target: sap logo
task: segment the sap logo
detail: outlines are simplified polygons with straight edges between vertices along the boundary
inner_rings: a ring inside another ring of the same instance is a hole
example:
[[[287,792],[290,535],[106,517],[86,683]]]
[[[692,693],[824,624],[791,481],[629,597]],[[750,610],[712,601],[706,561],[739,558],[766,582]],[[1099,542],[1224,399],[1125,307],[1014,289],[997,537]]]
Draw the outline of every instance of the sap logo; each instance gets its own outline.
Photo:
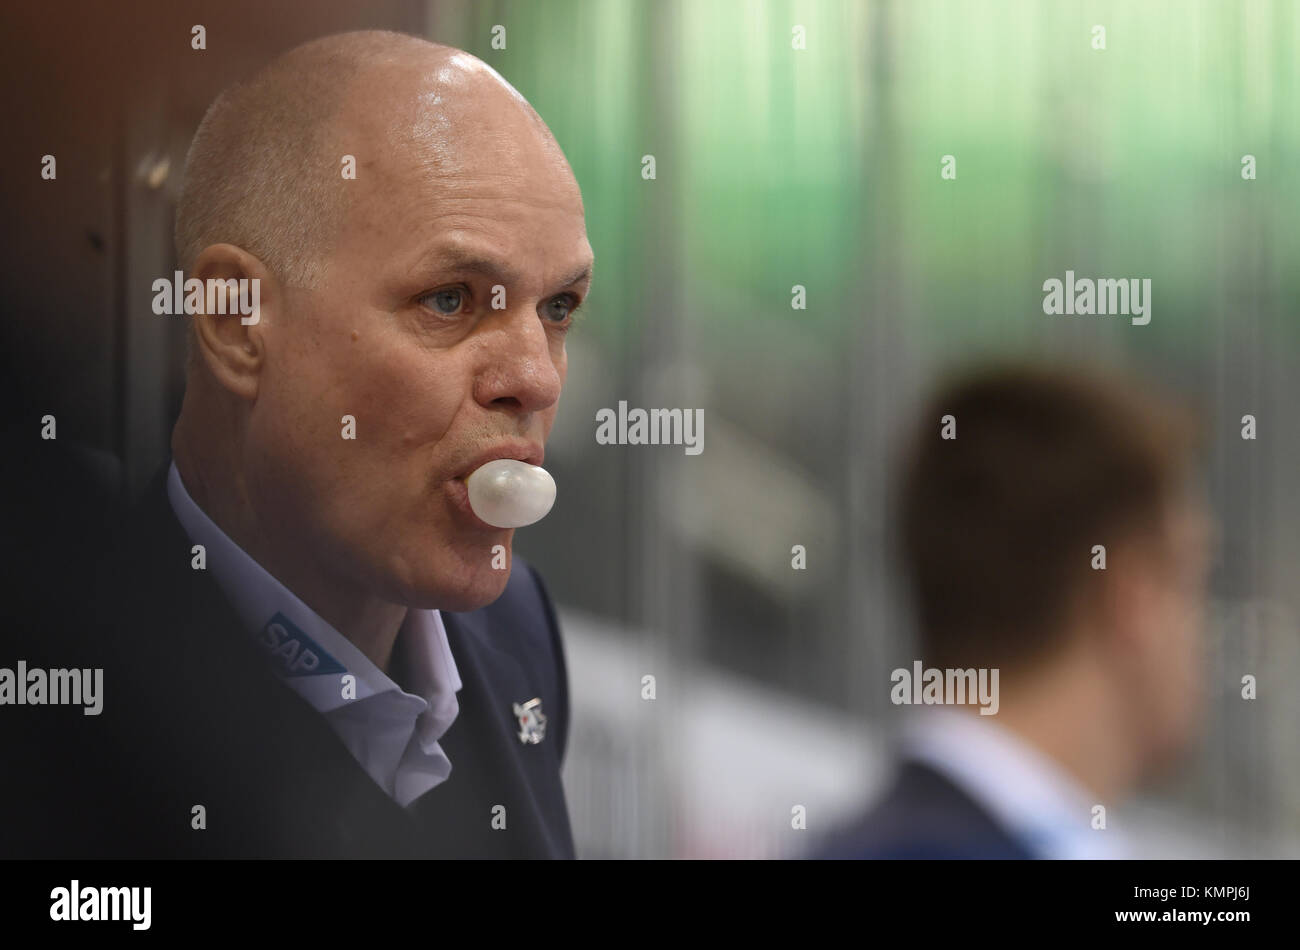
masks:
[[[281,613],[277,612],[264,627],[258,642],[269,653],[282,676],[293,677],[346,672],[346,668],[291,622]]]

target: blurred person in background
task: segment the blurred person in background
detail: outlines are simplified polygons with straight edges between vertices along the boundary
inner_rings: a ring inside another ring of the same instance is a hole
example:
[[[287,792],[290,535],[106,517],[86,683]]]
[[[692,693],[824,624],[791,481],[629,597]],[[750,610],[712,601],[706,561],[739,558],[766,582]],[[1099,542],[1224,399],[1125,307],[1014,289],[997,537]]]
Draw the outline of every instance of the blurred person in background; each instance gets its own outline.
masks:
[[[1201,620],[1208,572],[1211,524],[1194,475],[1199,443],[1196,424],[1184,410],[1118,379],[1079,370],[1007,366],[981,370],[939,390],[918,419],[898,482],[898,545],[918,625],[923,668],[998,670],[996,703],[930,704],[906,712],[892,785],[861,821],[829,842],[822,856],[844,858],[1097,858],[1130,856],[1112,822],[1130,793],[1174,764],[1193,736],[1201,689]]]

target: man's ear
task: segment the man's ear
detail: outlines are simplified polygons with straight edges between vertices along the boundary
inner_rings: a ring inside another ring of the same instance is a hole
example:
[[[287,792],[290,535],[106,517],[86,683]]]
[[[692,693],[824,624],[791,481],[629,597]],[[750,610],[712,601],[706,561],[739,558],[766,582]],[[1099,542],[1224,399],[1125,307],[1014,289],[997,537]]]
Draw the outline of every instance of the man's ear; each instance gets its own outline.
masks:
[[[1153,637],[1158,631],[1159,586],[1158,579],[1165,565],[1154,560],[1158,555],[1152,546],[1134,539],[1112,545],[1110,562],[1098,596],[1102,632],[1122,661],[1130,662],[1145,655],[1153,648]]]
[[[216,244],[206,247],[197,258],[189,276],[202,282],[202,304],[194,316],[194,344],[199,358],[222,386],[240,397],[251,400],[256,397],[262,369],[265,363],[265,328],[275,320],[266,320],[279,305],[278,287],[272,275],[259,259],[234,245]]]

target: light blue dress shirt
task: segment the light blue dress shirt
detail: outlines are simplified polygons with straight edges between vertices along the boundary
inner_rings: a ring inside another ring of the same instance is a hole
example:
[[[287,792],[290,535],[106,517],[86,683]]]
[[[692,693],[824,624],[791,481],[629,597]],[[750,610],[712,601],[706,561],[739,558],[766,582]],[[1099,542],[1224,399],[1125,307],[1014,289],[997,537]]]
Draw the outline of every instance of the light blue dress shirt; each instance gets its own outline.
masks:
[[[410,693],[402,689],[350,642],[253,559],[219,528],[189,496],[174,461],[169,470],[167,489],[170,504],[190,540],[205,547],[206,569],[282,680],[325,718],[347,749],[380,787],[404,807],[449,777],[452,765],[438,742],[459,713],[457,694],[462,686],[439,611],[408,609],[394,648],[410,678]]]

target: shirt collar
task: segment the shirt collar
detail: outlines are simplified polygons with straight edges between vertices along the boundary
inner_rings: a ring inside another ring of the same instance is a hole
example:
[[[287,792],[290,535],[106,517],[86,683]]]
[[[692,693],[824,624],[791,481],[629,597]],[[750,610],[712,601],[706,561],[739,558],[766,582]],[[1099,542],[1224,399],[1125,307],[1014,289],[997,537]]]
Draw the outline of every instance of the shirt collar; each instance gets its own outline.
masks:
[[[404,691],[348,640],[237,545],[188,495],[174,460],[168,472],[167,493],[173,510],[190,540],[205,547],[206,567],[247,631],[255,635],[283,680],[320,712],[326,713],[376,695],[391,694],[406,698],[414,715],[429,711],[433,715],[423,718],[422,738],[432,742],[456,716],[458,705],[455,694],[462,686],[439,610],[408,609],[395,648],[404,650],[413,693]],[[349,674],[355,678],[355,696],[345,691],[340,677]]]

